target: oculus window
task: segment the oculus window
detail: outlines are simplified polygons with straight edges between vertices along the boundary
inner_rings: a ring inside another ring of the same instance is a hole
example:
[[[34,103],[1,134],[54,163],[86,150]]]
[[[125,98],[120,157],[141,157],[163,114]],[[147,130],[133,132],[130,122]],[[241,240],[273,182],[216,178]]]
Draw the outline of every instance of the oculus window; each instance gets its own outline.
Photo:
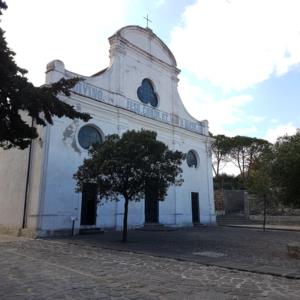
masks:
[[[100,133],[95,127],[88,125],[81,127],[78,134],[78,141],[81,147],[85,149],[89,149],[93,144],[98,143],[102,143],[102,138]]]
[[[187,154],[187,158],[186,158],[188,166],[191,167],[195,167],[195,169],[198,165],[196,153],[194,151],[190,150]]]
[[[137,91],[137,95],[140,101],[146,104],[149,104],[154,107],[157,107],[158,103],[158,99],[157,95],[154,90],[154,88],[150,80],[148,79],[143,79],[141,86],[139,87]]]

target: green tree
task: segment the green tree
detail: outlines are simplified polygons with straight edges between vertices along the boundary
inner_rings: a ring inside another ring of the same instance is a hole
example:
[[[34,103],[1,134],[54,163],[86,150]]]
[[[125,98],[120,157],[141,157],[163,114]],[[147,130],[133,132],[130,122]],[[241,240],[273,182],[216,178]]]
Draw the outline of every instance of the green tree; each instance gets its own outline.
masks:
[[[218,177],[214,177],[214,189],[234,190],[244,190],[245,188],[244,184],[241,179],[240,176],[229,175],[225,173],[221,173]]]
[[[37,129],[34,127],[38,125],[45,126],[48,124],[53,124],[53,117],[67,117],[72,119],[79,118],[86,121],[91,118],[88,114],[77,112],[73,107],[62,101],[58,97],[59,93],[70,97],[70,90],[80,79],[76,78],[68,80],[62,79],[56,83],[39,87],[34,87],[25,76],[27,71],[17,66],[14,60],[15,53],[8,48],[4,35],[4,31],[0,28],[0,147],[7,149],[14,147],[22,149],[28,147],[32,140],[38,136]],[[2,15],[2,10],[7,8],[5,2],[0,0],[0,15]],[[32,122],[28,121],[28,117]]]
[[[231,139],[232,143],[229,154],[231,162],[239,169],[241,178],[245,185],[247,184],[252,168],[256,160],[261,156],[264,151],[270,147],[270,143],[266,140],[260,139],[244,136],[236,136]]]
[[[220,177],[220,172],[226,165],[226,163],[230,161],[229,156],[230,150],[232,145],[231,138],[224,135],[212,135],[212,136],[215,140],[212,145],[211,150],[212,148],[213,160],[213,170],[216,178]]]
[[[271,167],[271,174],[274,186],[278,192],[279,200],[286,205],[295,207],[300,208],[300,132],[298,131],[295,135],[289,136],[284,136],[279,138],[275,144],[273,150],[273,156],[274,156]]]
[[[171,151],[163,142],[157,141],[155,132],[143,130],[138,132],[134,131],[127,131],[121,138],[117,135],[111,135],[107,137],[104,143],[94,145],[89,151],[89,158],[84,160],[83,165],[78,170],[74,177],[77,181],[77,191],[82,191],[84,184],[91,183],[97,185],[100,199],[118,200],[121,195],[124,199],[124,207],[123,230],[122,241],[127,242],[127,228],[128,206],[130,201],[139,201],[145,197],[145,189],[150,188],[156,192],[157,200],[163,200],[166,195],[169,186],[176,183],[181,185],[182,181],[181,175],[182,171],[180,166],[184,158],[184,154],[178,151]]]
[[[274,157],[273,148],[271,147],[265,149],[263,153],[256,159],[252,165],[250,176],[247,183],[248,190],[258,196],[258,200],[263,201],[263,213],[264,217],[263,222],[263,230],[265,231],[267,208],[271,202],[274,202],[276,198],[275,195],[275,191],[272,178],[272,164]]]
[[[272,164],[274,157],[273,153],[272,148],[268,148],[270,149],[265,150],[259,158],[253,163],[251,173],[248,184],[250,191],[262,197],[270,195],[273,189],[272,176]]]

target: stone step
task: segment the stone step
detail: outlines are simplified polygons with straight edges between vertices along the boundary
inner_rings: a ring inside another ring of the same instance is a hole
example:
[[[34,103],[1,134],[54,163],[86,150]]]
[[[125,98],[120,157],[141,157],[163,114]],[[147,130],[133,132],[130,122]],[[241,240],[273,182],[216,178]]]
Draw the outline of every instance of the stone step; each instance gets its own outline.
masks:
[[[204,227],[207,226],[201,223],[193,223],[193,227]]]
[[[82,228],[79,230],[79,234],[95,234],[104,233],[104,231],[100,228]]]
[[[232,221],[251,221],[251,220],[244,218],[246,219],[238,218],[231,218],[221,219],[217,218],[217,221],[225,222]]]
[[[249,219],[244,218],[246,219],[237,219],[231,218],[233,219],[216,219],[219,221],[226,221],[224,222],[229,221],[253,221]]]
[[[257,224],[261,224],[261,222],[253,221],[249,219],[244,216],[236,215],[238,216],[227,215],[223,215],[225,216],[217,216],[217,224],[222,226],[223,225],[237,225],[242,224],[240,225]]]
[[[148,223],[144,224],[144,227],[138,228],[137,229],[137,230],[150,231],[173,231],[177,230],[177,228],[168,226],[158,223]]]
[[[253,224],[255,223],[249,222],[217,222],[218,225],[248,225]]]

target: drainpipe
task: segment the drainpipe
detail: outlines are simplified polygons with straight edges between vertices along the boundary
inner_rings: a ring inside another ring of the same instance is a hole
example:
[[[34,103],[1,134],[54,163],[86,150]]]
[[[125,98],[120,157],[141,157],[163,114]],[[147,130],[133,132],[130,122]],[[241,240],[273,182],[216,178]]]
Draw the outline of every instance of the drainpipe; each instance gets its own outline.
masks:
[[[29,179],[31,168],[31,162],[32,144],[32,140],[29,146],[28,162],[27,171],[26,179],[25,194],[24,200],[23,215],[22,224],[22,228],[23,230],[26,226],[26,222],[27,208],[28,197],[29,183]],[[33,119],[32,117],[31,127],[33,127]]]

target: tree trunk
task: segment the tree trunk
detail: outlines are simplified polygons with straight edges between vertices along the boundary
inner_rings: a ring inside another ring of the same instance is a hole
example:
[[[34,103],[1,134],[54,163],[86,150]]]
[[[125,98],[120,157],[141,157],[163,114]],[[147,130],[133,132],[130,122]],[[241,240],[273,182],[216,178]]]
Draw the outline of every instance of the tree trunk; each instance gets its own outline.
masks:
[[[123,229],[122,242],[127,242],[127,223],[128,213],[128,209],[129,199],[127,198],[125,198],[124,209],[123,225]]]
[[[264,208],[263,223],[263,231],[265,231],[266,225],[266,215],[267,201],[265,193],[263,197],[264,201]]]

